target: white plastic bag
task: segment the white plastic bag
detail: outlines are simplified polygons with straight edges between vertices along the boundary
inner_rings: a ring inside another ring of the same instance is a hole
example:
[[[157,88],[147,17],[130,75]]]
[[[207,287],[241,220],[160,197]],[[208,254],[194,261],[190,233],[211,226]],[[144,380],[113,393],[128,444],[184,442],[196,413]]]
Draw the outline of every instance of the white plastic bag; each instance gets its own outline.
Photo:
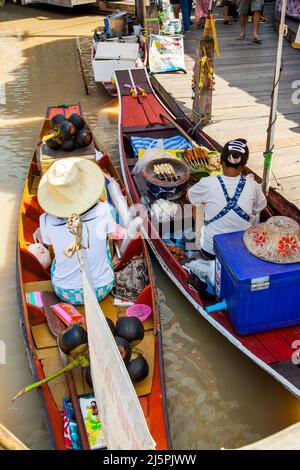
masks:
[[[184,265],[192,272],[201,280],[205,282],[207,282],[213,287],[214,287],[215,281],[215,260],[205,260],[201,258],[192,261]]]
[[[51,259],[50,255],[49,250],[40,243],[29,244],[28,250],[31,254],[35,256],[44,268],[47,269],[50,267],[51,263]]]

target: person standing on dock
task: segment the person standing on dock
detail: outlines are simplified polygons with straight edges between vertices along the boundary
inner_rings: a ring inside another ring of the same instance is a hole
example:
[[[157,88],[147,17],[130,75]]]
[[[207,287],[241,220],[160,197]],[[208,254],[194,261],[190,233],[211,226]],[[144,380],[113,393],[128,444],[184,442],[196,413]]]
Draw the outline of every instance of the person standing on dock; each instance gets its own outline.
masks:
[[[196,0],[195,9],[195,19],[197,27],[204,27],[205,21],[207,19],[208,15],[210,1],[208,0]]]
[[[190,33],[190,15],[191,11],[190,4],[190,0],[180,0],[180,3],[183,21],[184,31],[186,33]]]
[[[246,22],[248,17],[249,7],[253,13],[253,41],[257,43],[261,43],[262,39],[258,36],[258,32],[260,21],[261,12],[264,4],[264,0],[238,0],[237,4],[240,17],[241,28],[241,32],[238,39],[243,40],[245,39],[246,27]]]
[[[173,11],[175,19],[179,19],[180,9],[180,0],[170,0],[170,5],[172,5],[173,9]]]

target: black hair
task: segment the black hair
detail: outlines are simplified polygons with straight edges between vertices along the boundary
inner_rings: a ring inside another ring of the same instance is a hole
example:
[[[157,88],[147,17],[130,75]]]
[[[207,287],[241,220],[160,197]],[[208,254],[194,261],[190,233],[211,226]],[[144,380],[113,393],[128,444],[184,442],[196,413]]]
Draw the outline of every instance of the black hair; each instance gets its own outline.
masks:
[[[224,163],[228,167],[237,168],[245,166],[248,160],[249,156],[249,150],[247,145],[247,141],[244,139],[238,138],[240,139],[231,140],[225,144],[221,153],[221,163]]]

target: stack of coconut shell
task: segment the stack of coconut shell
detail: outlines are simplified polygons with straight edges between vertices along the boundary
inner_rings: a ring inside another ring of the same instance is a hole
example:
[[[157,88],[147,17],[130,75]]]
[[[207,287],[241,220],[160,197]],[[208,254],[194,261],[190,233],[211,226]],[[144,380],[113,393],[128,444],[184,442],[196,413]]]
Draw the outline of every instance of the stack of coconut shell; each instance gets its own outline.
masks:
[[[43,140],[47,146],[53,150],[57,150],[72,151],[78,148],[89,146],[93,139],[92,132],[80,115],[73,113],[68,119],[62,114],[57,114],[52,117],[50,123],[51,129],[50,133],[44,136]]]

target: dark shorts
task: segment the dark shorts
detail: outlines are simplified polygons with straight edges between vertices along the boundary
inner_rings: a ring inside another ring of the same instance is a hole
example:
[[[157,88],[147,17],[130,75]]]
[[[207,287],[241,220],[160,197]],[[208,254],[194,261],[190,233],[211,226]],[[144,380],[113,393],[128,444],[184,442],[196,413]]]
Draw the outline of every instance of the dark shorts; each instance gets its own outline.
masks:
[[[173,5],[177,5],[178,4],[179,5],[180,4],[180,0],[170,0],[170,4]]]
[[[238,11],[240,15],[244,15],[245,16],[247,15],[250,7],[252,12],[258,11],[262,11],[264,3],[264,0],[238,0],[237,3]]]

